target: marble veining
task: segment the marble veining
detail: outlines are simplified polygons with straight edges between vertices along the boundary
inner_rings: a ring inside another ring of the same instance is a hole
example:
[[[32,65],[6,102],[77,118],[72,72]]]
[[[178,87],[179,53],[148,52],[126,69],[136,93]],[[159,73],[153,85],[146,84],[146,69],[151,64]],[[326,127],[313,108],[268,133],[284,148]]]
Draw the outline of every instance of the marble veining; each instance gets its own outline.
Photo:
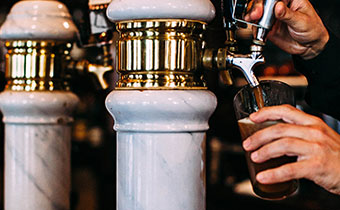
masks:
[[[5,129],[5,158],[5,209],[12,210],[31,210],[35,209],[54,210],[69,210],[70,182],[70,142],[71,132],[69,126],[51,125],[20,125],[6,124]]]
[[[121,21],[143,19],[184,19],[197,20],[205,22],[211,21],[215,16],[215,9],[212,3],[208,0],[142,0],[112,0],[112,1],[107,10],[107,15],[111,21],[116,22]]]
[[[36,209],[53,210],[69,210],[70,182],[70,145],[71,131],[70,124],[73,120],[72,113],[78,101],[77,96],[70,92],[64,92],[60,91],[52,92],[23,92],[5,91],[0,94],[0,107],[4,116],[5,128],[5,210],[32,210]]]
[[[123,132],[118,134],[118,152],[119,154],[117,162],[118,180],[117,180],[119,192],[118,195],[118,210],[156,210],[160,209],[165,210],[205,210],[205,170],[203,162],[204,158],[205,132],[191,133],[143,133],[135,134]]]
[[[117,210],[205,210],[205,198],[206,194],[205,185],[205,132],[208,128],[208,120],[216,106],[216,98],[211,92],[198,90],[184,91],[177,90],[173,91],[161,91],[114,91],[110,93],[106,101],[106,106],[115,119],[115,124],[114,128],[117,132]]]
[[[64,4],[58,1],[52,0],[26,0],[24,1],[20,1],[13,6],[4,23],[0,29],[0,39],[7,40],[53,40],[66,41],[75,40],[78,36],[78,32],[77,28],[73,22],[68,10]]]

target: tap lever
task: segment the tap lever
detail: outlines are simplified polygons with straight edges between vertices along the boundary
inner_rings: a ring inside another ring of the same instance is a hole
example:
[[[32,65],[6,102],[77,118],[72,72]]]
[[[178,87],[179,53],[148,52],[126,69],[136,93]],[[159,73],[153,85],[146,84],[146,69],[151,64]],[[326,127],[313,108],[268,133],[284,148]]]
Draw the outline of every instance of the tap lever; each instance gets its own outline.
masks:
[[[253,53],[245,55],[240,54],[236,54],[230,53],[230,54],[227,59],[227,63],[235,68],[239,69],[244,75],[251,87],[255,87],[259,85],[259,82],[253,71],[254,67],[265,62],[264,58],[261,54]]]
[[[265,62],[265,60],[262,54],[263,49],[261,45],[255,45],[255,44],[251,46],[251,53],[247,54],[239,54],[232,52],[226,48],[220,48],[216,50],[210,49],[205,49],[202,62],[204,69],[215,69],[219,71],[224,71],[228,69],[235,68],[241,71],[244,75],[246,79],[252,87],[259,85],[259,82],[255,75],[253,71],[254,67]]]
[[[263,0],[263,14],[261,18],[258,23],[254,23],[248,22],[242,19],[247,11],[247,8],[249,4],[249,0],[232,0],[233,2],[233,10],[232,17],[234,20],[234,24],[238,23],[237,22],[249,24],[255,26],[257,29],[256,36],[255,34],[254,40],[266,41],[265,40],[268,33],[271,29],[275,21],[274,7],[279,0]]]
[[[93,64],[86,60],[83,60],[79,61],[72,61],[68,64],[67,68],[71,70],[75,70],[81,74],[86,73],[91,73],[95,75],[102,89],[107,89],[109,86],[106,80],[105,81],[104,75],[106,72],[113,71],[113,66],[111,65]]]

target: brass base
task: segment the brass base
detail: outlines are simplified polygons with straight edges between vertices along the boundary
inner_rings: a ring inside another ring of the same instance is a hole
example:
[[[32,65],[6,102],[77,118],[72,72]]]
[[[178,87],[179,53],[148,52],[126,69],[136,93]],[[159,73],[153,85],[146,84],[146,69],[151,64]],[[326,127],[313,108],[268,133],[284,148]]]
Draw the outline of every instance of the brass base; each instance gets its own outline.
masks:
[[[185,20],[138,20],[127,22],[117,22],[117,29],[120,33],[120,37],[117,44],[118,56],[117,69],[121,76],[116,87],[119,89],[206,89],[204,81],[198,71],[201,67],[201,62],[203,47],[202,33],[205,28],[205,23],[197,21]]]
[[[19,91],[42,91],[65,90],[69,90],[68,86],[64,81],[63,65],[65,56],[69,55],[69,49],[71,48],[71,44],[63,43],[58,43],[54,41],[32,41],[25,40],[21,41],[7,41],[5,44],[8,50],[6,56],[6,75],[7,83],[6,90]]]
[[[198,79],[195,79],[195,75],[190,74],[182,72],[160,71],[155,71],[151,73],[146,71],[139,71],[137,72],[130,72],[127,74],[122,74],[118,82],[119,86],[115,88],[122,89],[130,89],[128,88],[137,89],[194,89],[206,89],[202,80]]]

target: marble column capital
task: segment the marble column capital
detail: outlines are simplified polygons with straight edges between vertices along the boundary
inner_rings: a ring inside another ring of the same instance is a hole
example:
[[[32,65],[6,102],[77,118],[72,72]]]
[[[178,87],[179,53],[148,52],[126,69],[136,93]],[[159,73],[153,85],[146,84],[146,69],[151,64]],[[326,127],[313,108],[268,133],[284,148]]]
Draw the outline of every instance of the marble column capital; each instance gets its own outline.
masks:
[[[215,16],[215,9],[213,5],[210,0],[144,0],[143,1],[137,0],[113,0],[109,6],[107,10],[107,15],[110,20],[114,22],[125,21],[129,20],[152,19],[182,19],[197,20],[205,22],[210,22]]]
[[[131,91],[117,90],[110,93],[106,100],[106,105],[108,110],[114,117],[115,122],[114,129],[117,131],[128,131],[151,132],[188,132],[205,131],[209,129],[208,120],[216,106],[217,103],[216,98],[212,92],[203,90],[192,90],[188,91],[176,90],[171,90],[167,91],[163,90],[157,91],[153,90],[147,91]]]
[[[57,124],[61,125],[66,124],[73,122],[72,113],[77,104],[79,100],[77,96],[74,93],[66,91],[40,91],[33,92],[17,91],[5,91],[0,94],[0,108],[4,116],[3,121],[4,123],[21,124]]]

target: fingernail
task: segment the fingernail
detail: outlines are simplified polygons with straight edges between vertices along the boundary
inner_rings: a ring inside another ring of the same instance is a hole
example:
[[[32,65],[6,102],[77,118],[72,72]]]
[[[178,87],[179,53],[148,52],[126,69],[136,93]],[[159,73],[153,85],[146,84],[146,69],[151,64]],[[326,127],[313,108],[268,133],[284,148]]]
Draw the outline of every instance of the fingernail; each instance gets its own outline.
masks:
[[[279,19],[280,18],[284,17],[285,13],[285,12],[281,10],[282,11],[279,11],[277,15],[278,15]]]
[[[249,149],[251,143],[249,139],[245,139],[247,140],[243,141],[243,148],[247,150],[248,149]]]
[[[251,159],[254,161],[258,160],[258,152],[253,152],[251,155]]]
[[[278,10],[278,15],[277,13],[279,19],[280,18],[281,18],[285,16],[286,11],[284,7],[283,8],[281,4],[280,6],[282,7],[279,9]]]

